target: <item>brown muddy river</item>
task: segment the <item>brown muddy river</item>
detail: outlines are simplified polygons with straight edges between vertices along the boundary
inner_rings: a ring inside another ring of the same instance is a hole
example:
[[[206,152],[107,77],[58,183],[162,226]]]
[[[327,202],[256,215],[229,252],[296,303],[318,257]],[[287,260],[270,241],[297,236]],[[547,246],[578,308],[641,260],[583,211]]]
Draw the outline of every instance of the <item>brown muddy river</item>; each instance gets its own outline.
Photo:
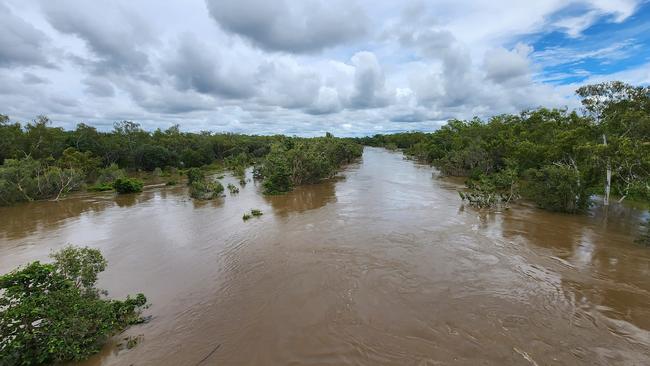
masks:
[[[251,182],[239,194],[208,203],[189,200],[184,187],[152,188],[139,195],[115,197],[112,193],[75,196],[60,202],[39,202],[0,209],[0,274],[32,260],[45,260],[50,252],[70,243],[100,248],[110,263],[99,284],[116,298],[144,291],[152,305],[145,313],[152,316],[151,322],[131,328],[126,334],[144,336],[137,348],[119,351],[110,346],[83,365],[626,365],[650,365],[650,251],[632,243],[642,211],[623,206],[611,206],[607,220],[598,208],[587,216],[560,215],[521,205],[503,213],[482,214],[461,204],[454,182],[434,177],[432,168],[403,159],[401,154],[367,147],[361,162],[349,166],[339,178],[319,185],[302,187],[285,196],[263,197]],[[242,214],[255,207],[264,211],[263,217],[242,222]]]

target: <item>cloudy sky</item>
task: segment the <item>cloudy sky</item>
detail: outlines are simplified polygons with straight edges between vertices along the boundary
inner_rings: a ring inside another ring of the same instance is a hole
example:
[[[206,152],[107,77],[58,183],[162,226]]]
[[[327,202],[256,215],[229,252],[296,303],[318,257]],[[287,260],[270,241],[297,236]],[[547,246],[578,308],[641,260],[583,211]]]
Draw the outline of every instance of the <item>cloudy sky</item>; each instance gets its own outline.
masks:
[[[183,130],[229,131],[262,134],[321,135],[327,130],[339,135],[361,135],[409,130],[434,130],[451,118],[485,117],[541,106],[577,108],[574,88],[585,83],[616,79],[636,84],[650,84],[650,3],[642,0],[453,0],[407,1],[373,0],[190,0],[171,2],[155,0],[41,0],[0,0],[0,112],[18,121],[28,121],[40,114],[48,115],[56,125],[72,128],[81,121],[107,131],[116,120],[137,120],[147,129],[166,128],[178,122]]]

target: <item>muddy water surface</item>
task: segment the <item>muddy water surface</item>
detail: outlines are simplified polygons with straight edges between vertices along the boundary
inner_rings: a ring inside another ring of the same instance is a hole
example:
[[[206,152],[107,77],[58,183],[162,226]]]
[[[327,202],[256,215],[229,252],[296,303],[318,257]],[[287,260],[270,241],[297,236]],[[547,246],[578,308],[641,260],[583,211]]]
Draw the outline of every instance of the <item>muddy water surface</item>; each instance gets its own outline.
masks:
[[[404,159],[400,154],[367,147],[362,160],[348,167],[337,180],[300,188],[285,196],[263,197],[252,181],[236,195],[210,202],[190,201],[184,187],[154,188],[137,195],[115,197],[112,193],[75,196],[60,202],[39,202],[0,209],[0,274],[34,259],[46,260],[49,252],[70,243],[100,248],[110,263],[98,282],[116,298],[143,291],[153,305],[145,312],[153,317],[149,323],[131,328],[126,335],[144,335],[141,343],[130,351],[108,346],[84,365],[592,365],[650,365],[650,252],[631,244],[642,211],[620,206],[612,207],[606,217],[599,208],[588,216],[559,215],[524,206],[503,213],[481,214],[460,204],[456,183],[436,178],[431,168]],[[262,209],[264,216],[244,223],[240,216],[252,208]]]

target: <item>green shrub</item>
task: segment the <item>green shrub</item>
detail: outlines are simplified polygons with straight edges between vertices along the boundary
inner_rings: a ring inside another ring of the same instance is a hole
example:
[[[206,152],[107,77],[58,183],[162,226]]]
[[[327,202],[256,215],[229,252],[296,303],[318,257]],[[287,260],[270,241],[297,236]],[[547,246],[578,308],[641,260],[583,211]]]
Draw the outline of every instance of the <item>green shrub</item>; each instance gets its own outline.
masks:
[[[84,175],[82,170],[75,168],[58,167],[52,158],[40,161],[28,157],[20,159],[6,159],[0,167],[0,205],[11,204],[18,202],[52,198],[56,200],[70,192],[80,189],[84,182]]]
[[[167,181],[165,185],[168,186],[174,186],[178,183],[174,180],[170,180],[168,181]]]
[[[526,195],[534,201],[540,207],[552,211],[575,213],[583,211],[589,207],[589,195],[585,187],[581,182],[581,175],[573,168],[566,165],[547,165],[540,169],[532,169],[526,172],[527,185],[525,191]]]
[[[227,186],[227,188],[231,194],[235,194],[239,193],[239,188],[234,185],[231,183],[230,182]]]
[[[251,215],[255,217],[258,217],[263,215],[262,211],[257,209],[252,209],[251,211]]]
[[[202,181],[196,181],[190,184],[190,195],[192,198],[206,200],[213,199],[218,197],[222,195],[224,188],[220,182],[216,181]]]
[[[99,170],[98,178],[96,183],[100,184],[107,183],[112,183],[117,179],[126,177],[124,170],[119,168],[117,164],[114,163],[109,166],[105,168]]]
[[[141,311],[146,305],[146,297],[140,293],[134,298],[128,297],[123,301],[102,298],[103,291],[94,287],[98,274],[106,268],[106,261],[97,249],[79,248],[70,246],[52,255],[56,262],[49,264],[43,264],[36,261],[0,277],[0,365],[40,365],[82,360],[97,352],[110,337],[131,325],[142,321]]]
[[[96,192],[110,191],[114,189],[112,183],[99,183],[92,186],[90,186],[86,189],[89,191]]]
[[[263,186],[265,194],[278,194],[290,191],[292,188],[290,163],[286,151],[279,146],[274,146],[269,154],[266,158],[262,171],[264,177]]]
[[[252,217],[251,215],[246,213],[246,215],[245,213],[242,217],[243,221],[247,221],[248,220]]]
[[[143,182],[137,179],[133,178],[119,178],[113,182],[113,186],[116,191],[121,194],[141,192],[143,188],[144,184]]]
[[[205,180],[205,174],[201,169],[197,168],[191,168],[187,170],[188,184],[188,185],[192,185],[192,183],[196,182],[200,182]]]

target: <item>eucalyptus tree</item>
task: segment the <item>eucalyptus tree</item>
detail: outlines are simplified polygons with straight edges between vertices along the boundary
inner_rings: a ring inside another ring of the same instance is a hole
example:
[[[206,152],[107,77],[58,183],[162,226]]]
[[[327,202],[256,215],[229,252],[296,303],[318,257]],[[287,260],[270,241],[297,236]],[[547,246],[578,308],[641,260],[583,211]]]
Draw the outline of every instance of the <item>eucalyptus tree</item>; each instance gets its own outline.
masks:
[[[618,81],[612,81],[580,87],[576,92],[582,99],[582,104],[589,115],[591,115],[598,126],[602,137],[602,147],[596,151],[604,163],[605,174],[604,197],[604,204],[609,205],[613,176],[619,180],[619,193],[624,199],[633,186],[648,176],[648,155],[650,151],[648,145],[650,134],[650,87],[634,86]]]

